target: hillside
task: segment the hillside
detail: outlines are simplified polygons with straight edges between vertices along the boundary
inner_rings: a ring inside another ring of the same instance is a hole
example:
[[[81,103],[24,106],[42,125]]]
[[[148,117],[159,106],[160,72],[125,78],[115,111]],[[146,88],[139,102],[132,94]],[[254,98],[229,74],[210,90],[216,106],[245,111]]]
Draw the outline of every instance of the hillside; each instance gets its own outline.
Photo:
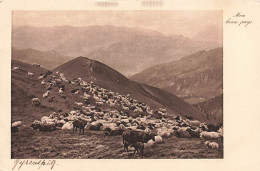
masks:
[[[200,51],[192,55],[183,58],[178,61],[176,61],[155,66],[145,70],[131,77],[130,79],[163,89],[176,95],[184,99],[190,103],[194,103],[208,99],[217,96],[221,94],[223,90],[223,48],[217,48],[207,51]]]
[[[22,121],[22,126],[19,127],[19,132],[11,132],[11,159],[40,159],[44,158],[53,159],[86,159],[93,158],[97,159],[104,158],[123,159],[138,158],[169,158],[223,158],[223,141],[216,140],[221,149],[212,149],[206,148],[204,144],[206,140],[198,138],[182,138],[174,136],[173,131],[171,136],[163,137],[163,142],[156,144],[150,148],[145,148],[144,156],[133,154],[133,149],[125,153],[122,144],[122,135],[107,135],[104,130],[94,130],[89,128],[90,125],[99,122],[113,124],[116,119],[124,124],[123,120],[130,120],[126,113],[119,105],[113,106],[104,103],[101,107],[96,104],[93,96],[98,89],[94,92],[89,93],[90,106],[95,107],[92,112],[86,112],[86,106],[80,106],[74,102],[81,102],[85,103],[82,97],[85,92],[81,89],[86,85],[75,84],[63,80],[58,84],[59,75],[55,73],[48,75],[42,80],[37,78],[42,74],[49,73],[46,69],[21,62],[16,60],[12,60],[12,68],[19,67],[19,69],[11,71],[11,122],[18,121]],[[171,107],[180,113],[201,114],[198,110],[177,97],[159,89],[144,85],[138,84],[127,79],[119,73],[105,65],[95,61],[80,57],[60,66],[60,69],[64,69],[72,79],[77,74],[82,74],[86,73],[85,78],[96,81],[103,85],[109,87],[114,87],[122,92],[126,91],[129,83],[129,91],[136,92],[132,96],[145,100],[150,104],[154,104],[153,108],[160,106],[159,102],[166,106],[170,114],[172,114]],[[44,132],[31,129],[31,124],[36,120],[41,120],[43,116],[50,118],[58,119],[57,122],[63,121],[70,125],[74,119],[83,117],[87,119],[93,111],[94,117],[89,121],[84,134],[72,133],[72,129],[64,129],[57,125],[57,130]],[[117,110],[120,111],[119,117],[110,118],[105,121],[105,116]],[[166,121],[162,119],[147,118],[148,122],[156,121],[155,125],[161,125]],[[54,83],[48,97],[43,98],[43,94],[46,92],[50,82]],[[39,97],[41,105],[32,105],[32,98]],[[118,79],[118,85],[109,81],[111,79]],[[59,93],[59,87],[65,86],[64,92]],[[79,89],[78,94],[70,92],[75,89]],[[80,108],[82,112],[73,115],[72,112],[76,112]],[[35,76],[28,76],[28,72],[32,72]],[[74,69],[74,74],[69,73],[70,69]],[[93,84],[91,86],[94,90],[97,86]],[[140,114],[138,119],[144,119]],[[102,76],[103,72],[108,75]],[[45,84],[41,84],[44,79]],[[88,83],[87,88],[91,88]],[[105,114],[102,118],[101,113]],[[133,126],[136,122],[129,125]],[[120,95],[116,94],[117,98]]]
[[[47,69],[53,69],[58,66],[67,61],[71,59],[71,57],[64,56],[54,51],[42,51],[31,49],[26,49],[20,50],[13,48],[11,53],[12,55],[12,59],[18,60],[23,62],[32,64],[33,63],[37,63]]]
[[[223,94],[221,94],[221,95],[208,100],[203,102],[198,103],[193,105],[206,115],[207,117],[208,118],[212,120],[216,120],[218,122],[223,122]]]
[[[106,25],[102,26],[75,27],[65,26],[40,28],[25,26],[14,29],[12,33],[12,46],[20,50],[28,48],[43,51],[54,51],[65,56],[87,56],[92,59],[97,60],[117,70],[124,75],[128,76],[132,75],[152,66],[176,60],[200,50],[205,50],[221,46],[219,44],[214,42],[198,41],[179,35],[175,35],[167,36],[158,32],[125,27],[118,27]]]
[[[207,121],[207,119],[196,109],[176,96],[172,94],[162,90],[132,81],[131,81],[121,74],[115,70],[97,61],[89,59],[85,57],[78,57],[54,69],[54,72],[64,73],[67,78],[71,79],[80,77],[84,80],[88,81],[92,81],[101,87],[117,92],[124,95],[130,94],[134,98],[147,104],[154,109],[161,107],[166,107],[170,113],[181,116],[185,115],[189,115],[199,120]]]

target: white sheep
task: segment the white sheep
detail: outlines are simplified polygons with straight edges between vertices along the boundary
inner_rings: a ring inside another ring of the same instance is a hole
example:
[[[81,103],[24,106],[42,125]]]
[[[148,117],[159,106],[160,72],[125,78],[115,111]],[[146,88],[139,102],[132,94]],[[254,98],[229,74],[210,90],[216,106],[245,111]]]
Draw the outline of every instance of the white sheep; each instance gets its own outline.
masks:
[[[62,94],[63,92],[62,88],[60,88],[58,92],[58,93]]]
[[[171,133],[165,130],[162,131],[156,133],[158,134],[158,135],[162,137],[170,137],[171,134],[169,134]]]
[[[129,107],[122,106],[123,109],[125,110],[129,110]]]
[[[145,148],[149,148],[153,146],[154,146],[155,142],[152,140],[150,140],[146,143],[144,143],[144,148],[147,149]]]
[[[77,112],[73,110],[69,112],[71,113],[69,114],[73,115],[77,114]]]
[[[120,124],[119,127],[120,130],[126,130],[126,127],[122,124]]]
[[[47,98],[49,95],[50,91],[48,90],[47,92],[43,94],[43,98]]]
[[[49,122],[53,122],[53,119],[49,118],[51,117],[44,116],[41,118],[41,122],[46,122],[44,121]]]
[[[12,123],[12,127],[18,127],[22,125],[22,121],[17,121]]]
[[[38,98],[33,98],[32,100],[32,104],[35,105],[40,105],[40,99]]]
[[[206,147],[212,149],[219,149],[219,145],[215,142],[212,142],[206,141],[205,144]]]
[[[42,80],[44,77],[44,75],[42,75],[38,77],[38,80]]]
[[[186,123],[189,125],[194,126],[198,126],[198,128],[201,124],[201,122],[197,120],[190,120],[186,119]]]
[[[102,106],[103,104],[104,103],[99,101],[97,102],[96,103],[97,106]]]
[[[158,144],[163,142],[163,140],[161,136],[155,136],[155,143]]]
[[[83,103],[79,102],[75,102],[75,104],[79,106],[83,106]]]
[[[31,65],[38,67],[40,67],[40,64],[34,63]]]
[[[152,131],[148,128],[147,128],[143,131],[146,133],[150,133]]]
[[[15,71],[19,69],[19,67],[13,67],[12,71]]]
[[[31,72],[28,72],[28,76],[32,77],[33,76],[35,75]]]
[[[45,81],[43,79],[41,82],[41,85],[45,85]]]
[[[62,130],[72,130],[73,129],[73,125],[72,122],[67,122],[62,126]]]
[[[222,137],[222,135],[220,133],[216,132],[208,132],[204,131],[200,133],[200,138],[205,139],[221,139]]]
[[[223,127],[220,127],[218,131],[218,133],[222,134],[220,135],[223,136]]]

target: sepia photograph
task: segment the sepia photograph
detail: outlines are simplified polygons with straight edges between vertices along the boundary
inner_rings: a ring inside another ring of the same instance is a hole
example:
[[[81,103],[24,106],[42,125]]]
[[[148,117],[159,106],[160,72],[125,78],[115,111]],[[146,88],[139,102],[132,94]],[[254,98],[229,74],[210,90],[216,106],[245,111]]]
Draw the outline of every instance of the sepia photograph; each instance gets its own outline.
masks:
[[[224,148],[223,121],[223,83],[223,10],[108,10],[110,11],[94,10],[71,11],[67,10],[13,10],[11,14],[11,130],[11,159],[223,159]]]

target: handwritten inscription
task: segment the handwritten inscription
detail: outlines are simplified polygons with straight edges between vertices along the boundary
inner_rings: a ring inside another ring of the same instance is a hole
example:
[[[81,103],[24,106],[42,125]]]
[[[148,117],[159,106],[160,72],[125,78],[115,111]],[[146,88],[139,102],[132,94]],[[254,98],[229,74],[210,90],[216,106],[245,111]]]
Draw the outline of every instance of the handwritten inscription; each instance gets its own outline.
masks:
[[[241,13],[242,12],[239,12],[237,13],[231,17],[227,19],[225,23],[227,24],[231,24],[234,25],[247,27],[248,25],[252,24],[252,21],[251,20],[247,20],[246,17],[246,15]]]
[[[31,160],[24,160],[16,159],[14,163],[14,165],[12,169],[13,170],[18,169],[16,170],[20,170],[24,165],[31,166],[37,166],[38,170],[45,166],[49,166],[51,170],[52,169],[53,169],[56,164],[57,166],[56,160],[37,160],[39,161],[35,160],[37,161]]]

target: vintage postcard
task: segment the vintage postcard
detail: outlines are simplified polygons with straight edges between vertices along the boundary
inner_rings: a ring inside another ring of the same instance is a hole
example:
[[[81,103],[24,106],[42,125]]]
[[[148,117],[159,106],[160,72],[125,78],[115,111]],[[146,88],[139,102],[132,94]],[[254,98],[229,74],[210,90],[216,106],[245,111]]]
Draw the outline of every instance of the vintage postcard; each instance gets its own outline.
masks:
[[[260,61],[258,57],[260,2],[254,0],[250,3],[209,1],[171,1],[153,0],[119,1],[97,0],[95,1],[61,2],[5,1],[0,1],[2,39],[1,78],[3,83],[1,87],[2,128],[3,136],[0,170],[123,170],[143,169],[148,170],[199,170],[203,169],[220,170],[259,170],[258,160],[259,158],[258,135],[254,135],[259,127],[259,117],[256,110],[259,80],[257,65]]]

